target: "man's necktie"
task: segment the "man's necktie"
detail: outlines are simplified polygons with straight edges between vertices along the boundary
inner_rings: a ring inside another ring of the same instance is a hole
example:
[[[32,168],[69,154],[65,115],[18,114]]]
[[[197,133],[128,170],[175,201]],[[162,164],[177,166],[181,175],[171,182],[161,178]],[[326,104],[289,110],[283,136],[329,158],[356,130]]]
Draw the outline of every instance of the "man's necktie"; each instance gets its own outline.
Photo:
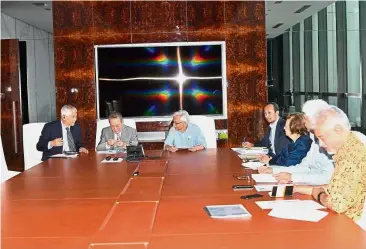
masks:
[[[70,128],[68,127],[66,128],[67,132],[67,140],[68,138],[69,151],[76,151],[76,150],[72,134],[71,135]]]

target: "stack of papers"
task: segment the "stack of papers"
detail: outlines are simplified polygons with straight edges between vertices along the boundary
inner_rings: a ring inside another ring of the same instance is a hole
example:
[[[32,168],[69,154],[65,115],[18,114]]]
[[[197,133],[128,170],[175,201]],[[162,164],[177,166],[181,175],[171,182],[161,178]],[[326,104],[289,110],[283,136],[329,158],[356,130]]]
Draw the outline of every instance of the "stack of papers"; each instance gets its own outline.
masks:
[[[277,183],[277,181],[273,176],[272,174],[252,174],[251,176],[253,180],[255,180],[258,184],[258,182],[261,183]]]
[[[241,164],[243,165],[241,166],[255,170],[257,170],[259,167],[264,165],[264,163],[258,162],[245,162]]]
[[[263,147],[254,147],[252,148],[233,148],[231,149],[238,153],[240,154],[251,155],[267,154],[268,153],[268,149]]]
[[[243,205],[239,204],[235,204],[233,205],[216,205],[208,206],[204,207],[204,210],[210,217],[215,218],[235,218],[250,217],[251,215],[244,207]]]
[[[310,200],[279,200],[275,201],[267,201],[257,202],[255,203],[263,209],[273,209],[268,215],[273,217],[285,219],[300,220],[304,221],[317,222],[324,218],[328,213],[328,212],[317,210],[320,209],[324,209],[325,207],[314,201]]]

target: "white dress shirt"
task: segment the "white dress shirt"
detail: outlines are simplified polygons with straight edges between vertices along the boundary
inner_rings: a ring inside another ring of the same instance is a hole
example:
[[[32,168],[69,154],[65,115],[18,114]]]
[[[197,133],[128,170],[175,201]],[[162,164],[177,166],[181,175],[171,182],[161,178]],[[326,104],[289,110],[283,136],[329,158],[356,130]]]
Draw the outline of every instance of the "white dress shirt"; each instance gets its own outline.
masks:
[[[306,156],[300,163],[294,166],[287,167],[275,166],[272,167],[274,175],[281,172],[287,172],[292,174],[292,181],[295,183],[303,183],[311,185],[321,185],[328,184],[332,176],[334,169],[333,159],[332,161],[326,154],[321,152],[319,145],[314,142],[314,134],[309,134],[313,141],[311,147]]]
[[[279,118],[277,120],[269,125],[271,129],[271,132],[269,136],[269,141],[270,139],[271,145],[272,153],[276,154],[275,147],[275,140],[276,128]]]
[[[69,151],[69,145],[67,137],[67,132],[66,128],[69,128],[71,133],[71,131],[70,126],[65,126],[61,120],[60,123],[61,121],[62,131],[63,146],[63,150],[61,151]],[[48,145],[48,149],[51,149],[53,146],[51,144],[52,141],[49,141]]]
[[[121,134],[122,136],[121,132],[122,134],[121,130],[119,133],[113,133],[114,135],[114,139],[115,141],[120,140],[121,140]],[[108,151],[111,147],[107,142],[106,144],[106,148]]]

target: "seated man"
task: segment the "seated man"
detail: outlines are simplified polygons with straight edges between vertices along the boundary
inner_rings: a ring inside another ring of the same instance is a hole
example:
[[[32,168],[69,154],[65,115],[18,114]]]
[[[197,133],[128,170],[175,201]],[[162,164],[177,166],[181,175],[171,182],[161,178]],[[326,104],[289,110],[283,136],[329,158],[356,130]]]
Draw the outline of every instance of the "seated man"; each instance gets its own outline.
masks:
[[[264,173],[275,174],[276,179],[281,183],[297,182],[310,184],[313,185],[321,185],[329,183],[329,181],[333,173],[334,167],[333,162],[330,157],[324,149],[319,147],[318,140],[314,138],[313,133],[309,133],[313,141],[310,149],[305,158],[298,164],[293,167],[271,167],[263,166],[258,169],[259,173]],[[330,107],[324,100],[316,99],[318,100],[310,100],[305,103],[302,109],[305,114],[306,126],[309,132],[313,132],[315,125],[315,114],[319,111]]]
[[[173,114],[173,127],[169,131],[169,133],[165,141],[164,149],[172,152],[176,152],[179,149],[183,148],[187,148],[191,151],[197,151],[205,149],[207,145],[204,137],[199,127],[194,124],[189,122],[189,115],[187,111],[181,110]]]
[[[285,120],[282,119],[279,115],[279,106],[275,103],[268,103],[264,109],[264,115],[267,122],[269,123],[269,127],[263,139],[253,144],[249,142],[246,142],[242,144],[245,147],[251,147],[256,146],[265,147],[269,148],[269,155],[273,156],[280,153],[284,147],[286,149],[291,141],[286,135],[284,131],[285,124]]]
[[[320,146],[326,149],[328,153],[335,155],[333,156],[335,167],[334,172],[329,184],[321,187],[301,186],[296,186],[294,191],[306,194],[310,194],[321,204],[333,210],[338,213],[345,213],[345,215],[352,219],[366,231],[366,209],[365,205],[366,193],[366,136],[358,132],[351,131],[349,121],[346,115],[338,108],[333,106],[328,109],[320,111],[316,117],[315,135],[320,139]]]
[[[136,129],[130,127],[123,124],[123,118],[121,114],[117,112],[112,112],[108,117],[110,125],[111,126],[103,128],[101,135],[100,141],[96,149],[98,151],[103,151],[108,150],[115,147],[126,148],[127,145],[132,145],[136,146],[138,143],[138,139]]]
[[[84,153],[88,153],[88,150],[83,147],[82,143],[82,139],[80,126],[76,124],[77,116],[77,110],[74,106],[68,105],[64,105],[61,109],[61,120],[58,120],[45,124],[38,142],[36,146],[38,151],[43,151],[42,160],[43,161],[47,160],[50,156],[57,154],[61,154],[65,151],[76,151]]]
[[[304,114],[300,113],[296,113],[288,116],[286,121],[285,130],[286,136],[290,138],[292,142],[278,154],[272,156],[270,155],[260,155],[258,158],[260,162],[268,163],[272,165],[287,166],[293,166],[301,162],[308,152],[311,146],[312,141],[309,136],[305,124],[305,119]]]

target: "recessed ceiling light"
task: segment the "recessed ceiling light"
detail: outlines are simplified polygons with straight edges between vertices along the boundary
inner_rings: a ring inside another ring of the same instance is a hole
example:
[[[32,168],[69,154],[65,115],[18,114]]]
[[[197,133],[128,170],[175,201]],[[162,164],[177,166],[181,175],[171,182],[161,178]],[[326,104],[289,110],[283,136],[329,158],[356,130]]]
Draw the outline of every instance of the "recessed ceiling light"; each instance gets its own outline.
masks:
[[[274,29],[279,27],[283,25],[283,23],[278,23],[271,28],[275,28]]]
[[[302,12],[309,8],[310,7],[312,6],[310,5],[305,5],[303,6],[299,9],[294,12],[295,13],[297,14]]]

